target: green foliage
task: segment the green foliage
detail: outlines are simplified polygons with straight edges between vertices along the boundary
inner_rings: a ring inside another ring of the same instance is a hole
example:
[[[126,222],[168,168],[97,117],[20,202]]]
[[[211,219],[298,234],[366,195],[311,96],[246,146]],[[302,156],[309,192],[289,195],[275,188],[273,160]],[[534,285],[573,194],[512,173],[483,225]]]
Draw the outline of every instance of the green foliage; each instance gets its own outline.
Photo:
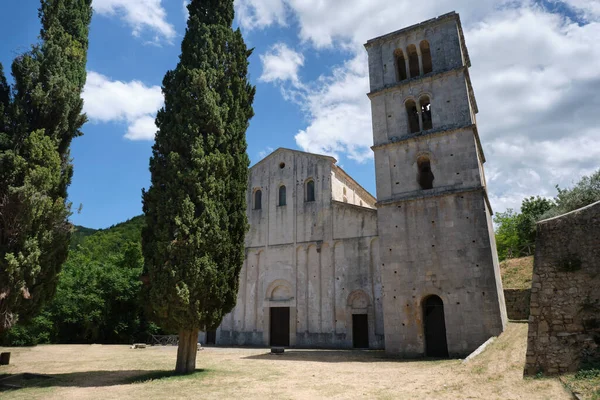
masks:
[[[82,244],[84,239],[98,231],[95,229],[75,225],[73,231],[72,236],[70,242],[70,249],[72,250],[77,248],[81,244]]]
[[[7,345],[30,345],[40,343],[130,343],[136,341],[146,341],[149,333],[158,333],[158,328],[144,317],[141,295],[141,284],[140,277],[144,263],[141,252],[141,233],[144,222],[143,216],[139,216],[105,230],[99,230],[84,238],[72,238],[81,242],[72,249],[59,277],[56,296],[44,309],[40,315],[27,324],[18,324],[5,335],[2,342]],[[83,228],[81,232],[89,232],[94,231]]]
[[[497,213],[493,220],[497,226],[496,233],[496,239],[498,254],[501,260],[532,255],[534,251],[536,232],[536,223],[541,220],[566,213],[593,203],[600,200],[600,169],[589,177],[585,176],[571,189],[560,189],[557,185],[558,194],[552,201],[538,196],[524,199],[521,205],[521,213],[517,213],[510,209],[503,213]],[[577,268],[577,265],[570,265],[566,268]]]
[[[508,209],[504,212],[495,214],[494,221],[498,227],[496,230],[495,234],[498,256],[501,261],[508,258],[515,258],[519,256],[521,246],[519,241],[518,228],[517,230],[518,222],[518,213],[515,213],[513,209]]]
[[[493,218],[498,227],[496,231],[496,239],[498,255],[501,260],[532,255],[534,250],[536,230],[536,221],[553,206],[553,202],[545,198],[533,197],[524,199],[521,205],[521,213],[517,213],[510,209],[503,213],[499,213]]]
[[[0,332],[10,328],[18,319],[25,320],[33,317],[55,293],[58,274],[68,254],[71,226],[68,221],[71,206],[67,201],[67,188],[72,178],[72,166],[69,154],[69,145],[74,137],[81,135],[80,129],[87,119],[82,113],[81,93],[86,79],[86,58],[88,43],[88,29],[92,16],[91,0],[42,0],[39,15],[42,22],[41,41],[28,52],[17,57],[12,64],[14,85],[10,88],[0,67],[0,216],[0,320]]]
[[[557,184],[556,188],[559,194],[554,198],[556,206],[551,209],[543,215],[542,219],[549,218],[567,213],[586,206],[595,202],[600,201],[600,169],[599,169],[591,175],[582,177],[580,181],[576,183],[574,187],[570,189],[561,189]]]
[[[237,295],[239,274],[244,258],[244,240],[247,224],[245,197],[249,163],[245,133],[253,113],[252,105],[255,89],[247,80],[248,58],[251,53],[245,46],[240,30],[232,30],[233,1],[213,0],[194,0],[187,6],[190,14],[179,63],[175,69],[166,73],[163,83],[165,105],[157,114],[156,123],[158,130],[150,163],[151,187],[142,195],[147,226],[143,232],[142,241],[148,285],[145,291],[153,318],[163,328],[174,331],[217,328],[224,315],[234,307]]]

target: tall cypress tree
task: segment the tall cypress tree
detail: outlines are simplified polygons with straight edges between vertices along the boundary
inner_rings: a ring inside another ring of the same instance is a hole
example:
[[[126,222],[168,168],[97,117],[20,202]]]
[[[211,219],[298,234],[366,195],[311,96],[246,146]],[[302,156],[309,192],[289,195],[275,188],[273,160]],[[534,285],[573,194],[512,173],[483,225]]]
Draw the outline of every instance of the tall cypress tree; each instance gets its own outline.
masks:
[[[10,328],[19,319],[25,320],[35,314],[55,292],[58,273],[67,256],[71,232],[69,220],[70,205],[67,201],[67,189],[72,177],[72,166],[68,148],[74,137],[81,135],[80,129],[87,119],[82,113],[81,92],[85,83],[89,25],[92,17],[91,0],[41,0],[39,14],[42,24],[39,43],[28,52],[16,58],[11,66],[15,85],[9,88],[0,65],[0,332]]]
[[[158,130],[150,163],[151,187],[142,195],[147,224],[142,236],[147,282],[147,301],[155,321],[166,330],[180,333],[176,372],[185,374],[195,370],[197,336],[200,329],[216,329],[225,314],[232,310],[236,302],[239,274],[244,258],[244,239],[247,226],[245,193],[247,185],[249,160],[246,151],[245,132],[253,115],[252,105],[255,89],[247,80],[248,58],[252,52],[246,48],[240,30],[232,30],[234,9],[232,0],[194,0],[188,5],[189,17],[178,66],[165,74],[162,88],[166,104],[157,114],[156,123]]]

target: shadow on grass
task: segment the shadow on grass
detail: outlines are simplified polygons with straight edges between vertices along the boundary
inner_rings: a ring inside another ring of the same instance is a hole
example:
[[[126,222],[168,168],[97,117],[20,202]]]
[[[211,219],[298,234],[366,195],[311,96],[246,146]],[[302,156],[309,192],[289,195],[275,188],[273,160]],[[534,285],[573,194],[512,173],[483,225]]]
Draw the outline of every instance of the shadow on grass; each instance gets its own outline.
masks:
[[[31,374],[27,373],[11,374],[0,376],[0,393],[4,391],[31,388],[64,387],[104,387],[109,386],[133,384],[159,380],[179,380],[203,378],[210,371],[205,369],[198,369],[194,372],[186,375],[177,375],[174,370],[160,370],[156,371],[140,370],[91,371],[56,374]]]
[[[300,361],[306,361],[332,363],[349,362],[363,362],[367,363],[378,362],[400,362],[404,363],[417,362],[427,362],[450,361],[452,359],[419,358],[415,359],[406,359],[388,355],[382,350],[287,350],[282,354],[278,354],[266,353],[244,357],[245,359],[262,360]]]

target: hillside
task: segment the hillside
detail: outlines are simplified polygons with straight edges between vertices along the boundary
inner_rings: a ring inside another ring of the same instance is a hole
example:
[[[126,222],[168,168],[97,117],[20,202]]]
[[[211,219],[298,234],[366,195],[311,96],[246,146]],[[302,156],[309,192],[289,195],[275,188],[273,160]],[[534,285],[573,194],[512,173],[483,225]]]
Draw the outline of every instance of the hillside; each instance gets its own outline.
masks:
[[[504,288],[517,289],[526,289],[531,287],[532,276],[533,272],[533,264],[534,258],[532,256],[525,257],[505,260],[500,263],[501,274]]]

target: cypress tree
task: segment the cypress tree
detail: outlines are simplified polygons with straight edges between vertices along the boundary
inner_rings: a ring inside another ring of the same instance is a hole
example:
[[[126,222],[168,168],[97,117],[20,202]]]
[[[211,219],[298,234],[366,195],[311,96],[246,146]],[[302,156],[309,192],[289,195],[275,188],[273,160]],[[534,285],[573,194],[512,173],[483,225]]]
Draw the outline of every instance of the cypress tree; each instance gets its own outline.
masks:
[[[12,64],[13,86],[9,87],[0,66],[0,333],[14,325],[17,319],[25,320],[34,315],[55,293],[57,276],[67,256],[71,232],[70,205],[67,201],[67,189],[71,180],[73,170],[68,148],[74,137],[81,135],[80,129],[86,121],[82,108],[81,92],[85,83],[89,25],[92,17],[91,0],[41,0],[39,14],[42,24],[39,42],[28,52],[17,57]]]
[[[175,69],[166,73],[162,88],[166,102],[155,118],[158,129],[150,162],[151,186],[143,195],[143,207],[147,224],[142,236],[145,265],[147,302],[153,319],[165,330],[180,333],[176,369],[177,374],[195,371],[197,335],[200,329],[215,329],[236,304],[239,274],[244,258],[244,240],[247,225],[245,192],[247,185],[249,160],[246,151],[245,132],[253,115],[252,105],[255,89],[247,80],[248,58],[251,53],[246,47],[239,29],[233,30],[234,9],[232,0],[192,0],[188,6],[189,18],[179,61]]]

